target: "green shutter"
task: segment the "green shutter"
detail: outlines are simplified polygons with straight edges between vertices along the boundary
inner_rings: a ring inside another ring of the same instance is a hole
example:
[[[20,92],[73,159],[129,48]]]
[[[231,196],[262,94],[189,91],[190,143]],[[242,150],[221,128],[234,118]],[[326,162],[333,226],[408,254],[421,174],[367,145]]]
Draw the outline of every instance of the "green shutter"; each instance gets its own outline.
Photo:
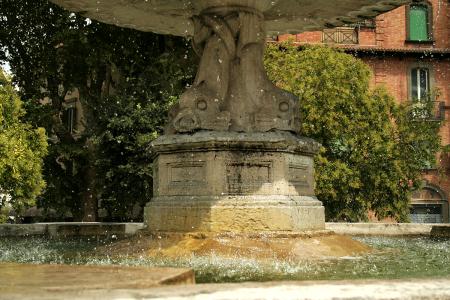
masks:
[[[426,7],[422,6],[411,6],[409,14],[409,39],[415,41],[425,41],[429,39],[428,34],[428,21],[427,23],[428,15],[428,11]]]

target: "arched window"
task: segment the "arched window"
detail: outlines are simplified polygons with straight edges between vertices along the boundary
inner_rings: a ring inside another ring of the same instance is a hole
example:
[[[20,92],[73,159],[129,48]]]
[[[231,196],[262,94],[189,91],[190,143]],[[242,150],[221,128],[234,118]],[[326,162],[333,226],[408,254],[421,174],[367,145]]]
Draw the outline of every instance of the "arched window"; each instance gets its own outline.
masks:
[[[427,3],[414,3],[409,6],[407,10],[407,24],[408,40],[416,42],[431,41],[432,39],[432,7]]]
[[[428,185],[428,184],[420,190],[414,192],[411,199],[411,203],[410,218],[413,223],[444,223],[448,222],[449,218],[448,202],[444,192],[440,188],[433,185]]]

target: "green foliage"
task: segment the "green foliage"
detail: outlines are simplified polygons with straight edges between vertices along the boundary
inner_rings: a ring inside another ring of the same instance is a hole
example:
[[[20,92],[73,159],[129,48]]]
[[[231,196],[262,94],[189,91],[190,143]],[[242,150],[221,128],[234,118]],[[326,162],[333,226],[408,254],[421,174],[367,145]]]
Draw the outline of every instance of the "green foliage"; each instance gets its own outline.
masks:
[[[17,95],[12,86],[0,68],[0,212],[7,205],[18,211],[33,204],[36,198],[45,186],[45,183],[42,177],[42,171],[43,159],[47,152],[47,142],[44,128],[34,128],[29,124],[22,121],[25,112],[22,106],[22,102]],[[0,216],[0,222],[5,221],[4,217]]]
[[[194,56],[184,39],[141,32],[96,22],[64,10],[46,0],[25,1],[5,0],[0,2],[0,58],[8,61],[14,74],[14,82],[18,86],[28,112],[27,118],[32,123],[46,128],[49,133],[51,142],[44,172],[48,184],[44,194],[39,201],[40,207],[56,209],[61,219],[69,211],[75,220],[81,220],[95,212],[85,209],[100,202],[108,211],[111,218],[119,214],[126,215],[135,202],[143,203],[149,200],[151,192],[151,164],[145,154],[150,140],[161,132],[168,106],[192,79],[194,71],[190,58]],[[84,129],[71,134],[63,123],[64,99],[67,93],[75,87],[80,95]],[[40,99],[50,99],[49,105],[41,105]]]
[[[114,220],[120,221],[133,219],[133,205],[137,202],[141,207],[150,200],[152,193],[152,174],[151,159],[149,155],[148,146],[153,139],[157,137],[158,133],[155,129],[157,128],[160,109],[157,105],[142,105],[132,101],[126,101],[126,98],[116,97],[111,97],[103,103],[106,109],[101,120],[106,129],[99,137],[97,141],[100,150],[96,161],[98,173],[102,175],[98,183],[102,187],[102,207],[108,211],[108,215]]]
[[[122,37],[123,41],[118,40],[119,45],[113,48],[124,49],[111,56],[111,60],[123,79],[114,84],[115,92],[97,103],[95,110],[97,117],[96,123],[99,130],[93,136],[95,146],[98,150],[94,159],[97,172],[97,185],[101,201],[101,207],[107,211],[107,220],[123,221],[128,220],[139,220],[142,215],[142,211],[136,211],[136,204],[142,207],[152,198],[153,190],[151,156],[149,148],[150,142],[161,133],[166,122],[169,108],[192,80],[195,72],[191,58],[195,56],[186,45],[186,41],[180,38],[166,37],[151,34],[119,29],[122,33],[115,38]],[[135,45],[132,51],[128,48],[131,41]]]
[[[420,106],[420,112],[407,105],[399,105],[383,87],[369,88],[370,70],[362,61],[344,53],[327,47],[311,46],[301,49],[288,43],[281,45],[269,45],[266,55],[265,62],[270,78],[279,86],[299,96],[302,124],[302,134],[315,139],[324,146],[316,159],[316,194],[325,206],[327,219],[331,221],[358,221],[366,219],[369,211],[374,211],[378,218],[391,217],[404,222],[408,219],[410,191],[419,187],[421,180],[421,170],[426,167],[426,162],[433,161],[440,146],[440,139],[438,134],[439,122],[431,122],[425,116],[430,115],[431,107],[427,104]]]

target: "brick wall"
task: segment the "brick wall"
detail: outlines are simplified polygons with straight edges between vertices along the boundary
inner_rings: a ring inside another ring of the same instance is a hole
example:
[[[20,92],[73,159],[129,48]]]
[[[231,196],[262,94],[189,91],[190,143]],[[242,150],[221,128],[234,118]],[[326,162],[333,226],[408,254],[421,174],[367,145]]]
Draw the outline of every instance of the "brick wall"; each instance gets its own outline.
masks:
[[[432,22],[433,40],[436,41],[432,44],[423,44],[409,43],[405,42],[407,38],[406,7],[403,6],[381,15],[376,18],[377,28],[377,40],[380,40],[379,46],[387,48],[399,48],[403,47],[412,48],[450,48],[450,30],[449,26],[450,12],[450,5],[448,1],[444,0],[432,0],[428,2],[432,5]]]
[[[290,39],[296,42],[305,43],[321,43],[322,41],[322,31],[313,31],[309,32],[306,32],[295,35],[293,35],[287,34],[278,36],[278,41],[286,41]]]
[[[432,6],[432,18],[433,25],[432,27],[434,43],[424,44],[407,42],[407,33],[406,10],[405,6],[400,7],[389,12],[379,15],[376,19],[376,28],[361,28],[359,35],[359,46],[372,46],[377,45],[378,47],[391,48],[450,48],[450,3],[446,0],[430,0],[429,2]],[[306,32],[295,35],[280,35],[278,40],[283,41],[290,38],[297,42],[304,43],[320,43],[322,40],[322,31],[315,31],[311,32]]]
[[[376,29],[372,28],[360,28],[359,33],[359,43],[360,45],[375,46],[377,45],[376,36]]]

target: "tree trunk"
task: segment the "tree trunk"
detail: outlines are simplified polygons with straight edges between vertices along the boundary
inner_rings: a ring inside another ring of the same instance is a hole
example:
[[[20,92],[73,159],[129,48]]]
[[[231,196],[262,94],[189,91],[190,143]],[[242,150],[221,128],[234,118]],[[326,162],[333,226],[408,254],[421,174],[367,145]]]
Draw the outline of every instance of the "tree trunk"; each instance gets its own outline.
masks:
[[[97,219],[97,212],[98,208],[96,190],[96,171],[94,166],[95,150],[91,143],[88,140],[87,147],[89,152],[87,161],[82,173],[84,183],[81,198],[83,206],[83,211],[82,222],[95,222]]]

